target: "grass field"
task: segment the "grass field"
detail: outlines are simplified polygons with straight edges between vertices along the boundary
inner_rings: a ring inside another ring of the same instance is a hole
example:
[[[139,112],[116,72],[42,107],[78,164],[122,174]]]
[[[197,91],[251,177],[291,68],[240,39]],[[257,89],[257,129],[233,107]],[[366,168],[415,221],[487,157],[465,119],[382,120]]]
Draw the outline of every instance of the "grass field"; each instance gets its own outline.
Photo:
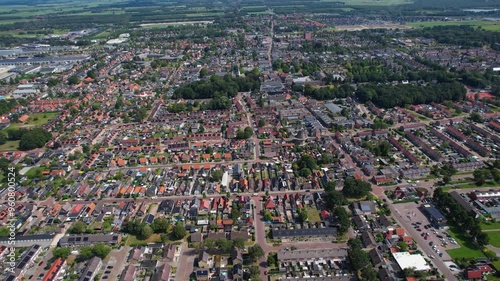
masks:
[[[7,128],[4,130],[8,130],[12,128],[16,129],[18,128],[29,127],[40,126],[45,124],[50,120],[54,118],[60,114],[59,112],[48,112],[46,113],[37,113],[31,114],[28,120],[24,123],[13,123]]]
[[[467,239],[464,235],[452,227],[449,231],[450,235],[454,238],[461,247],[456,249],[448,250],[447,249],[447,253],[454,259],[461,258],[474,258],[485,257],[481,250],[476,247],[472,242],[472,241]]]
[[[489,243],[493,246],[499,248],[500,248],[500,231],[487,231],[489,232],[484,232],[488,235],[489,239]]]
[[[149,238],[145,240],[141,240],[137,238],[137,237],[133,235],[129,235],[129,236],[126,243],[128,245],[134,246],[135,245],[144,245],[149,243],[153,243],[161,241],[160,236],[160,234],[154,234],[149,237]]]
[[[14,151],[18,150],[19,145],[19,141],[7,141],[5,144],[1,145],[0,146],[0,152]]]
[[[486,30],[495,31],[500,32],[500,21],[490,21],[478,20],[474,20],[472,21],[438,21],[420,22],[410,23],[406,24],[409,26],[416,27],[421,27],[446,26],[450,26],[469,25],[479,27],[479,26]]]
[[[500,222],[493,222],[491,223],[482,223],[481,225],[481,229],[484,230],[500,230]]]

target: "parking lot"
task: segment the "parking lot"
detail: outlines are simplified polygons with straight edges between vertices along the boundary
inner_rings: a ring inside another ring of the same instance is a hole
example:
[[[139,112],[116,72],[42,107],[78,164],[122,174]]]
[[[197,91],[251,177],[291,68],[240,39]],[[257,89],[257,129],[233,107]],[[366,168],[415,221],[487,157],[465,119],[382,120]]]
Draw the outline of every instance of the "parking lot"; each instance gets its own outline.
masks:
[[[427,218],[418,208],[422,203],[417,204],[413,202],[408,203],[398,204],[394,205],[395,209],[401,214],[402,218],[406,223],[410,235],[419,243],[424,243],[431,247],[434,253],[428,255],[430,259],[438,258],[442,260],[451,260],[451,257],[447,254],[446,250],[458,248],[460,247],[452,238],[448,237],[446,230],[442,229],[442,231],[431,226],[429,221]]]

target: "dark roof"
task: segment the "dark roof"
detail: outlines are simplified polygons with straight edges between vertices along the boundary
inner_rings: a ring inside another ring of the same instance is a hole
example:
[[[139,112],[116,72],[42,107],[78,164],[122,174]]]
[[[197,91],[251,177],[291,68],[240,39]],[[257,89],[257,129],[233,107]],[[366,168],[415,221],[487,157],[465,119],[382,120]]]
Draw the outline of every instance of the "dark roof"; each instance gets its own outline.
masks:
[[[298,229],[294,229],[274,230],[273,228],[272,232],[273,238],[282,238],[310,236],[337,236],[337,228],[329,227],[327,228],[320,228]]]
[[[433,207],[425,207],[424,205],[424,209],[427,214],[433,219],[438,222],[446,220],[446,219],[442,213],[437,209]]]
[[[473,209],[469,203],[456,191],[454,191],[450,193],[450,194],[455,201],[460,204],[462,208],[463,208],[468,212],[472,212],[473,210]]]
[[[56,236],[53,234],[36,234],[32,235],[16,236],[15,239],[17,241],[36,241],[51,240]],[[0,242],[8,241],[8,237],[0,237]]]
[[[73,245],[90,244],[103,242],[101,243],[117,243],[121,236],[122,235],[69,235],[71,236],[66,236],[62,237],[59,241],[59,245],[62,246],[69,245]]]
[[[155,260],[145,260],[141,262],[141,267],[144,268],[148,268],[152,269],[156,267],[158,262]]]

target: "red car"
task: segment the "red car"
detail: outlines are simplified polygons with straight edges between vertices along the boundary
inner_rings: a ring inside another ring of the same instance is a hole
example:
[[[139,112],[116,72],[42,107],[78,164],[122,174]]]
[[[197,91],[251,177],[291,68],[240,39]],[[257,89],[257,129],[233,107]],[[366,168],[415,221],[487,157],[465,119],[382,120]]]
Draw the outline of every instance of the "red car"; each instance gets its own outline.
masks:
[[[428,236],[424,236],[424,239],[427,240],[428,238]]]
[[[264,275],[267,275],[268,273],[267,269],[265,272],[264,270]]]
[[[43,261],[42,261],[37,265],[41,266],[43,263]]]

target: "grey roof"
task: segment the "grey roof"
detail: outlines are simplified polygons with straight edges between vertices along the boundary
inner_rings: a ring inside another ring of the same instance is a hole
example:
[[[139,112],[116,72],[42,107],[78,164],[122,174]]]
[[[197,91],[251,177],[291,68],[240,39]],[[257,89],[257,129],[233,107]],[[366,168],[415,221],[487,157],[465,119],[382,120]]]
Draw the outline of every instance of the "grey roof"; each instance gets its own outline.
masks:
[[[95,276],[97,271],[99,270],[102,265],[102,261],[101,258],[97,257],[92,257],[94,258],[90,259],[84,271],[80,277],[79,281],[89,281],[93,280]]]
[[[469,203],[469,202],[464,199],[457,191],[454,191],[450,193],[450,194],[455,201],[460,204],[462,208],[463,208],[468,212],[472,212],[473,210],[472,206]]]
[[[329,227],[327,228],[320,228],[298,229],[293,229],[273,230],[272,232],[273,238],[289,238],[309,236],[337,236],[337,228]]]
[[[325,106],[331,113],[336,114],[340,113],[342,110],[342,108],[336,104],[330,103],[326,103]]]
[[[324,258],[337,258],[344,259],[347,255],[347,249],[325,249],[303,250],[282,250],[277,253],[279,262],[293,260],[304,260]]]

